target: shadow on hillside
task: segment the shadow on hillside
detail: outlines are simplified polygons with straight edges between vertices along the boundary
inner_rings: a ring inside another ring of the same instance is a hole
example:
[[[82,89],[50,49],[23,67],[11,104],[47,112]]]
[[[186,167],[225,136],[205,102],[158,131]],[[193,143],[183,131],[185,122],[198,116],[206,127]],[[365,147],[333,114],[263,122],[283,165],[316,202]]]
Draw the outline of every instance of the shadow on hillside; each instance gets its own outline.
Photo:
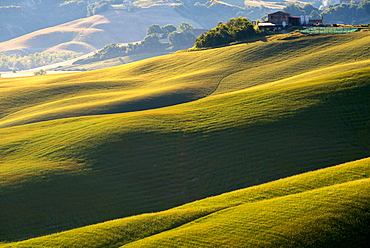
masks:
[[[30,119],[23,118],[19,119],[15,118],[14,122],[11,118],[7,120],[2,119],[3,123],[0,122],[0,128],[21,125],[66,118],[87,116],[98,115],[102,115],[142,111],[166,107],[194,101],[204,97],[198,94],[189,92],[180,94],[175,92],[171,92],[163,95],[153,95],[148,97],[135,99],[126,99],[110,103],[109,102],[97,104],[93,106],[89,105],[89,106],[76,107],[72,106],[70,109],[66,110],[56,108],[47,113],[34,114]]]

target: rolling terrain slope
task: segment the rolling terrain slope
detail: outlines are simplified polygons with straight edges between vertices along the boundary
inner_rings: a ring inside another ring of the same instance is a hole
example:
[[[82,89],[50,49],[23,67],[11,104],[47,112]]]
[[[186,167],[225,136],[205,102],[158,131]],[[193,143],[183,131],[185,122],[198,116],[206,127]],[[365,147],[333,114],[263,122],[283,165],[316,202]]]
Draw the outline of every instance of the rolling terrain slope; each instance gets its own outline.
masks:
[[[5,107],[0,110],[0,127],[23,124],[43,120],[66,117],[133,111],[159,107],[198,99],[205,96],[221,94],[274,82],[278,84],[317,78],[363,67],[370,66],[370,49],[367,45],[370,41],[370,36],[368,31],[344,35],[308,36],[299,39],[287,40],[278,40],[266,42],[261,41],[205,51],[185,53],[159,57],[148,60],[144,63],[134,63],[124,66],[65,76],[48,76],[24,79],[2,80],[3,95],[1,103]]]
[[[282,40],[238,45],[211,50],[170,55],[103,70],[66,75],[51,75],[30,78],[0,79],[0,103],[3,107],[0,118],[0,210],[0,240],[15,241],[48,234],[109,220],[143,213],[163,210],[199,199],[317,169],[369,157],[370,143],[370,72],[368,47],[369,37],[367,32],[346,35],[311,36],[293,40]],[[326,184],[334,188],[322,189],[289,196],[281,201],[299,202],[325,195],[333,196],[328,201],[349,200],[357,192],[359,197],[349,204],[361,204],[368,202],[363,196],[368,189],[368,180],[356,181],[362,177]],[[181,217],[181,211],[172,215],[174,223],[162,228],[166,230],[221,209],[210,209],[208,205],[204,210],[196,209],[186,217]],[[237,211],[250,211],[272,204],[278,206],[281,200],[276,198],[268,202],[256,202],[254,206],[241,204],[237,210],[227,205],[231,217]],[[318,207],[326,202],[318,200],[311,206]],[[332,210],[343,212],[346,204]],[[305,56],[317,59],[313,62],[306,62]],[[311,210],[302,206],[297,213]],[[174,233],[159,238],[169,240]],[[215,220],[224,218],[216,213]]]
[[[307,173],[205,199],[161,212],[141,215],[119,219],[38,238],[16,243],[5,244],[1,247],[131,247],[276,247],[367,247],[370,243],[368,235],[370,216],[368,209],[370,199],[369,195],[370,189],[370,158],[365,159]]]

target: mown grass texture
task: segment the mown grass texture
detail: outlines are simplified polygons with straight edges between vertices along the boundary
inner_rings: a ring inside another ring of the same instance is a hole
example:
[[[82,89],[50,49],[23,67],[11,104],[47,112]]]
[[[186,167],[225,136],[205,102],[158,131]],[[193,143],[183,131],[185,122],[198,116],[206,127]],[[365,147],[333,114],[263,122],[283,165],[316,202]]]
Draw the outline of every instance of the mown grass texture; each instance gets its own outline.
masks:
[[[1,247],[118,247],[190,247],[340,247],[366,247],[370,241],[367,236],[369,220],[370,160],[365,159],[295,176],[201,200],[162,212],[141,215],[115,220],[51,235],[16,243],[5,244]]]
[[[89,224],[116,217],[163,209],[219,193],[322,167],[340,161],[360,158],[368,155],[369,144],[366,126],[369,121],[367,96],[368,88],[368,69],[351,73],[346,77],[340,76],[331,83],[318,84],[319,80],[289,87],[275,87],[253,92],[247,91],[213,97],[180,106],[169,107],[165,109],[106,116],[59,120],[3,129],[1,138],[5,141],[2,145],[3,160],[2,169],[2,207],[7,214],[2,216],[2,232],[7,237],[28,233],[47,233],[57,229]],[[347,80],[357,74],[356,80]],[[23,231],[19,231],[22,223]],[[325,102],[325,107],[320,103]]]
[[[324,70],[324,62],[317,63],[317,71],[328,76],[309,81],[299,74],[308,70],[291,69],[276,76],[285,80],[274,82],[272,75],[267,74],[263,85],[248,82],[254,78],[244,78],[241,71],[247,58],[236,52],[249,51],[243,43],[234,47],[166,56],[115,68],[72,75],[35,77],[31,79],[1,79],[2,88],[3,118],[0,123],[1,155],[0,177],[1,213],[0,239],[10,241],[43,235],[121,217],[166,209],[198,199],[296,174],[369,156],[369,69],[362,69],[333,76],[337,71]],[[348,62],[348,70],[366,67],[368,58],[361,41],[368,38],[364,35],[359,38],[358,54],[346,56],[331,65],[342,68]],[[188,103],[162,108],[132,112],[140,101],[145,101],[159,91],[163,93],[141,109],[155,108],[162,105],[164,96],[170,99],[167,105],[178,104],[178,95],[186,96]],[[229,84],[222,89],[228,78],[221,80],[234,70],[246,84],[236,83],[233,89]],[[328,51],[353,41],[346,36],[330,36],[333,42]],[[68,118],[72,112],[83,117]],[[314,48],[304,47],[309,53],[314,53]],[[281,48],[280,41],[270,44]],[[57,119],[52,121],[38,122],[45,119]],[[28,122],[37,122],[29,125],[20,125]],[[103,115],[123,111],[129,112]]]
[[[119,67],[80,74],[58,76],[46,76],[35,78],[1,81],[2,92],[0,101],[3,107],[0,111],[0,127],[8,126],[65,117],[133,111],[166,106],[195,100],[211,94],[221,94],[254,86],[291,78],[291,81],[307,80],[359,68],[369,66],[370,53],[367,45],[370,41],[370,37],[366,31],[347,35],[331,35],[315,37],[309,36],[294,40],[276,40],[268,42],[257,42],[199,52],[181,53],[169,56],[164,56]]]
[[[218,246],[223,247],[367,247],[370,243],[368,236],[368,227],[370,219],[369,206],[370,179],[366,179],[332,187],[249,204],[245,204],[221,211],[206,217],[194,223],[190,223],[175,230],[166,232],[152,237],[128,244],[126,247],[212,247]]]

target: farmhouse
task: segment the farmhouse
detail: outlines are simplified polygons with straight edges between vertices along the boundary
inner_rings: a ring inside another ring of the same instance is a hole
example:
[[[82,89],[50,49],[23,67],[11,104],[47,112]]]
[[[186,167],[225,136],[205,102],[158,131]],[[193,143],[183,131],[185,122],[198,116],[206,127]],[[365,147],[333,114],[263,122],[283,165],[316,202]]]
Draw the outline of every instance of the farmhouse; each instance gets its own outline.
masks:
[[[273,12],[275,13],[268,14],[268,22],[272,23],[276,25],[281,25],[283,26],[288,25],[289,21],[290,14],[282,11],[277,11],[279,12]]]
[[[291,14],[282,11],[278,11],[270,14],[268,14],[268,21],[266,22],[259,23],[259,27],[276,27],[283,26],[281,27],[289,26],[310,25],[312,25],[316,23],[322,23],[322,19],[310,19],[308,15],[303,16],[291,16]]]

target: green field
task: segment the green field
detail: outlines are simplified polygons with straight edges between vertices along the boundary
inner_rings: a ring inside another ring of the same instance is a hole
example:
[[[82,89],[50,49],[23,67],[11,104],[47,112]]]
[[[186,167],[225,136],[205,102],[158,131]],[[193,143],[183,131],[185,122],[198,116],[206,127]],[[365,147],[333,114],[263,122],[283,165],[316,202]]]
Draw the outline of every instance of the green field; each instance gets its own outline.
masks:
[[[368,243],[361,232],[369,232],[369,159],[359,160],[370,156],[370,73],[369,32],[359,32],[348,34],[324,35],[242,44],[209,50],[179,53],[154,58],[108,69],[64,75],[51,75],[0,80],[0,170],[0,241],[17,241],[72,229],[71,231],[12,244],[27,247],[69,247],[71,243],[78,247],[118,247],[124,244],[134,247],[224,246],[279,247],[328,247],[354,240],[359,248]],[[359,161],[274,182],[278,179],[355,160]],[[176,206],[238,189],[242,190],[171,209]],[[76,228],[123,217],[127,218],[81,228]]]
[[[370,188],[370,158],[348,163],[240,190],[209,198],[158,213],[146,214],[110,221],[73,230],[16,243],[5,244],[1,247],[178,247],[331,247],[367,247],[370,241],[368,237],[368,224],[370,220],[369,208],[370,200],[369,194]]]
[[[356,28],[336,27],[311,27],[313,28],[308,28],[300,31],[301,33],[308,34],[327,34],[340,33],[340,34],[347,33],[356,32],[359,30]]]

